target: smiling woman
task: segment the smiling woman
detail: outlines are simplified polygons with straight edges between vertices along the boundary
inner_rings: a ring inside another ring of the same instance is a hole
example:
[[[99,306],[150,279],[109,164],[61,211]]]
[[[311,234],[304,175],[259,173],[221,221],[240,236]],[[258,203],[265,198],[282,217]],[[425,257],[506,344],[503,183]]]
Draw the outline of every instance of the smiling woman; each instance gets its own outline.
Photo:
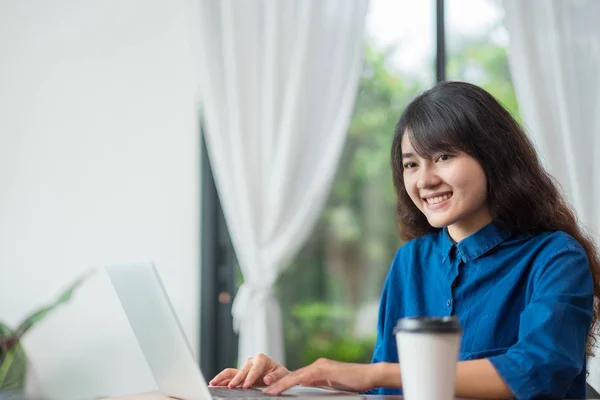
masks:
[[[405,277],[417,262],[419,280],[438,286],[449,297],[445,305],[466,324],[461,360],[486,359],[493,367],[493,373],[516,397],[556,396],[585,397],[586,346],[589,354],[595,341],[590,325],[596,325],[599,310],[593,307],[593,297],[600,293],[600,265],[594,244],[582,231],[551,177],[541,166],[534,148],[526,134],[506,109],[491,95],[477,86],[462,82],[445,82],[415,98],[404,111],[397,125],[392,150],[392,168],[398,201],[397,209],[403,236],[411,241],[398,252],[387,282],[392,293],[400,286],[411,285],[414,296],[428,299],[415,301],[405,296],[399,311],[397,294],[388,297],[393,311],[383,313],[388,324],[404,314],[428,314],[441,312],[429,300],[437,297],[428,288],[414,289],[414,282],[407,283]],[[385,343],[388,329],[383,326],[374,359],[384,360],[395,345]],[[486,291],[491,303],[484,306],[473,305]],[[430,270],[436,263],[441,265],[442,278],[432,276]],[[441,260],[424,254],[436,248]],[[574,329],[566,335],[559,327],[566,324]],[[485,265],[485,270],[474,272],[471,265]],[[518,369],[530,371],[529,377],[521,375]],[[460,365],[456,390],[460,388]],[[532,377],[554,375],[556,379]],[[543,348],[555,348],[551,354]],[[443,296],[435,302],[443,303]]]
[[[413,316],[456,316],[464,328],[456,374],[456,396],[468,398],[585,398],[586,349],[591,350],[594,340],[590,328],[598,319],[598,309],[594,309],[594,297],[600,293],[600,265],[597,252],[589,238],[584,235],[552,179],[541,166],[531,142],[516,121],[489,93],[474,85],[462,82],[443,82],[416,97],[405,109],[396,127],[391,154],[391,165],[398,202],[397,209],[402,235],[408,242],[397,251],[384,286],[379,309],[378,337],[371,364],[342,363],[324,359],[292,372],[263,355],[252,358],[240,369],[225,370],[211,381],[212,385],[251,386],[258,382],[269,386],[264,393],[277,394],[294,385],[324,385],[338,389],[381,394],[399,394],[402,388],[402,370],[398,379],[398,355],[393,329],[398,319]]]
[[[431,226],[437,228],[448,226],[450,235],[455,241],[459,241],[492,220],[486,202],[487,185],[485,172],[477,161],[466,153],[461,151],[454,153],[445,154],[435,153],[429,156],[421,156],[414,149],[411,143],[411,133],[404,135],[401,143],[404,174],[404,183],[408,194],[415,205],[427,219]]]

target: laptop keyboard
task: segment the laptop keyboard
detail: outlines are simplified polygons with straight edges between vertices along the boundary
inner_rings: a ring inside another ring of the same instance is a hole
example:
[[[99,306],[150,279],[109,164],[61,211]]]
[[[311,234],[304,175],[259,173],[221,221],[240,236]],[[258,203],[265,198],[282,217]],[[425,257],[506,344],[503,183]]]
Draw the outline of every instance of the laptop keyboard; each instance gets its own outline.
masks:
[[[218,398],[261,398],[270,397],[269,395],[265,394],[260,390],[253,388],[246,389],[240,388],[214,387],[209,387],[209,390],[212,396]]]

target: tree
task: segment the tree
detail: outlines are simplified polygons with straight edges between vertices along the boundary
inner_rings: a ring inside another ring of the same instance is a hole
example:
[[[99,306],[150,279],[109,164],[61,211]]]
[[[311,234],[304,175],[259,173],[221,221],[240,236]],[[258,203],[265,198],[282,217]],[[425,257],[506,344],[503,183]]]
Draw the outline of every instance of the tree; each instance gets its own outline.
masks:
[[[490,41],[491,32],[483,38],[463,38],[449,58],[447,68],[449,79],[468,81],[478,85],[488,91],[497,98],[510,113],[521,123],[521,118],[515,93],[511,78],[506,49],[503,45],[494,43]]]

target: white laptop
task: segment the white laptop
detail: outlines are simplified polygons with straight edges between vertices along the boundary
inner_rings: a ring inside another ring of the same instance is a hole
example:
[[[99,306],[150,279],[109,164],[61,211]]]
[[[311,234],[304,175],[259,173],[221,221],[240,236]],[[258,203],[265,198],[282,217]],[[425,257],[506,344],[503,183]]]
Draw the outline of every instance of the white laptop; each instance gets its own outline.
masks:
[[[184,400],[206,400],[228,398],[268,397],[258,389],[244,389],[209,388],[193,356],[189,345],[155,267],[151,264],[128,264],[122,265],[107,266],[106,270],[150,369],[162,394]],[[313,399],[321,396],[334,395],[338,398],[350,395],[354,399],[361,396],[352,393],[297,386],[285,392],[283,397],[309,396]]]

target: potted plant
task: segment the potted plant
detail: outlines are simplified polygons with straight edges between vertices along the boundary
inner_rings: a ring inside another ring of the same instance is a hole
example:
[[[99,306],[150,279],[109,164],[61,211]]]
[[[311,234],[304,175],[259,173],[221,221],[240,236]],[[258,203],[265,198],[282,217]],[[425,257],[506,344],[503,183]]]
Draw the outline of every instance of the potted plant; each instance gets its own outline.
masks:
[[[86,280],[92,275],[94,271],[89,271],[74,281],[59,297],[55,302],[35,312],[23,320],[21,324],[14,330],[10,329],[6,324],[0,322],[0,392],[5,391],[19,391],[24,389],[27,370],[27,356],[21,344],[21,339],[34,325],[38,323],[57,307],[69,301],[76,289]]]

